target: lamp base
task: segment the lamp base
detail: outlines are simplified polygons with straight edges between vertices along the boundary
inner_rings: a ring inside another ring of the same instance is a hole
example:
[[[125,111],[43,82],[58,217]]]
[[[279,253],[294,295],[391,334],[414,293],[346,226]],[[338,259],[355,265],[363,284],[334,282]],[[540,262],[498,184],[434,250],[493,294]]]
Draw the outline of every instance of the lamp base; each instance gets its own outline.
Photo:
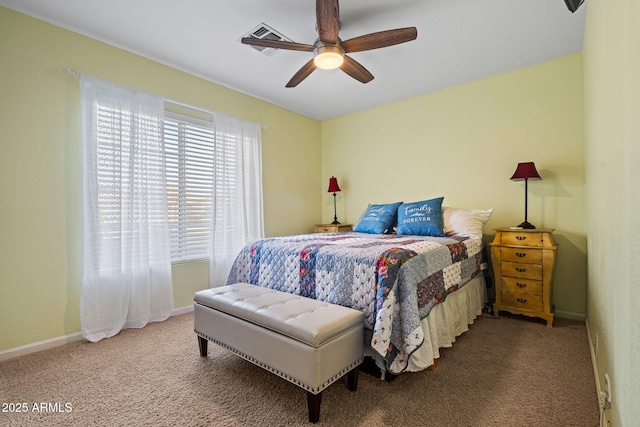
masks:
[[[339,223],[337,219],[336,202],[336,192],[333,193],[334,203],[334,221],[330,224],[335,225],[340,225],[340,221]],[[339,189],[338,190],[339,192]]]
[[[526,220],[518,226],[524,229],[536,229],[536,227],[527,221]]]

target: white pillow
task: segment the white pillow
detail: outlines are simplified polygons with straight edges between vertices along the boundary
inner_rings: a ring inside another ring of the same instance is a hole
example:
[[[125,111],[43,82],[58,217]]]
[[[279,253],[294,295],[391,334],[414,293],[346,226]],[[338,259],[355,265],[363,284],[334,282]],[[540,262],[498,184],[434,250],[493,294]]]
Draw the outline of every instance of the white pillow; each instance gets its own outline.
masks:
[[[483,228],[489,219],[492,213],[492,209],[485,210],[467,209],[443,207],[443,216],[445,233],[448,237],[454,235],[456,236],[482,239],[483,232]]]

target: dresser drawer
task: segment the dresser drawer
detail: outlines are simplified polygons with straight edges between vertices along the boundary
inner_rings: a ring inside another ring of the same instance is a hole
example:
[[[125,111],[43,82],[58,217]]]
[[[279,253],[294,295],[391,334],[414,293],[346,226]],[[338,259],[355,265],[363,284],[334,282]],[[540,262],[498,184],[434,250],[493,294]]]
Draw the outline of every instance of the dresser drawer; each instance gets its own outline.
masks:
[[[500,243],[504,245],[531,246],[537,246],[539,247],[543,245],[543,233],[529,232],[519,232],[515,231],[513,232],[501,233]]]
[[[347,232],[352,231],[352,225],[348,224],[317,224],[316,226],[315,233],[322,233],[343,232]]]
[[[502,277],[502,289],[511,292],[515,292],[539,295],[542,295],[543,291],[543,285],[541,280],[536,280],[520,278],[508,277]]]
[[[511,262],[505,261],[501,263],[501,272],[502,276],[511,277],[531,279],[537,279],[542,280],[543,276],[543,272],[542,265],[538,264],[531,264]]]
[[[537,311],[542,311],[543,307],[543,300],[542,295],[536,295],[514,292],[510,292],[503,289],[501,295],[502,305],[526,310]]]
[[[502,261],[516,262],[521,263],[531,263],[542,264],[542,250],[538,249],[532,249],[514,248],[504,247],[500,249]]]

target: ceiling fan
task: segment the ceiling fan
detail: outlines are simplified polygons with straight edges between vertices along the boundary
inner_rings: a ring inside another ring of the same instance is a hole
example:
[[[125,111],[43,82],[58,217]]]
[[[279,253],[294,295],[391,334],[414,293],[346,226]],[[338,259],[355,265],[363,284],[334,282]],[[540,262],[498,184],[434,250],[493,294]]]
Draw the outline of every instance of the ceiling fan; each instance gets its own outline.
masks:
[[[373,80],[374,76],[364,67],[360,63],[344,54],[381,48],[403,43],[417,39],[417,29],[413,27],[402,28],[377,32],[357,37],[344,41],[339,38],[340,25],[338,0],[316,0],[316,13],[317,29],[319,37],[313,45],[307,44],[247,37],[241,39],[242,44],[280,49],[313,52],[315,57],[307,62],[291,79],[285,87],[295,87],[313,72],[316,68],[327,69],[339,68],[353,78],[363,83]]]

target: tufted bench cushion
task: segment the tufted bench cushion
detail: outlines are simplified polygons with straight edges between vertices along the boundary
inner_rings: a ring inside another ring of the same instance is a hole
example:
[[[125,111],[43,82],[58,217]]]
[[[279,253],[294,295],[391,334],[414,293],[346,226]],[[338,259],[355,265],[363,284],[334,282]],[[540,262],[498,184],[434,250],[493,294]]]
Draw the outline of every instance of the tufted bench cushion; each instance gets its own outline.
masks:
[[[349,388],[353,390],[357,387],[357,367],[363,360],[363,314],[359,311],[345,307],[245,283],[240,283],[197,292],[194,297],[194,329],[199,339],[201,356],[207,356],[207,340],[214,341],[244,358],[308,390],[309,420],[315,423],[319,418],[321,391],[349,372]]]

